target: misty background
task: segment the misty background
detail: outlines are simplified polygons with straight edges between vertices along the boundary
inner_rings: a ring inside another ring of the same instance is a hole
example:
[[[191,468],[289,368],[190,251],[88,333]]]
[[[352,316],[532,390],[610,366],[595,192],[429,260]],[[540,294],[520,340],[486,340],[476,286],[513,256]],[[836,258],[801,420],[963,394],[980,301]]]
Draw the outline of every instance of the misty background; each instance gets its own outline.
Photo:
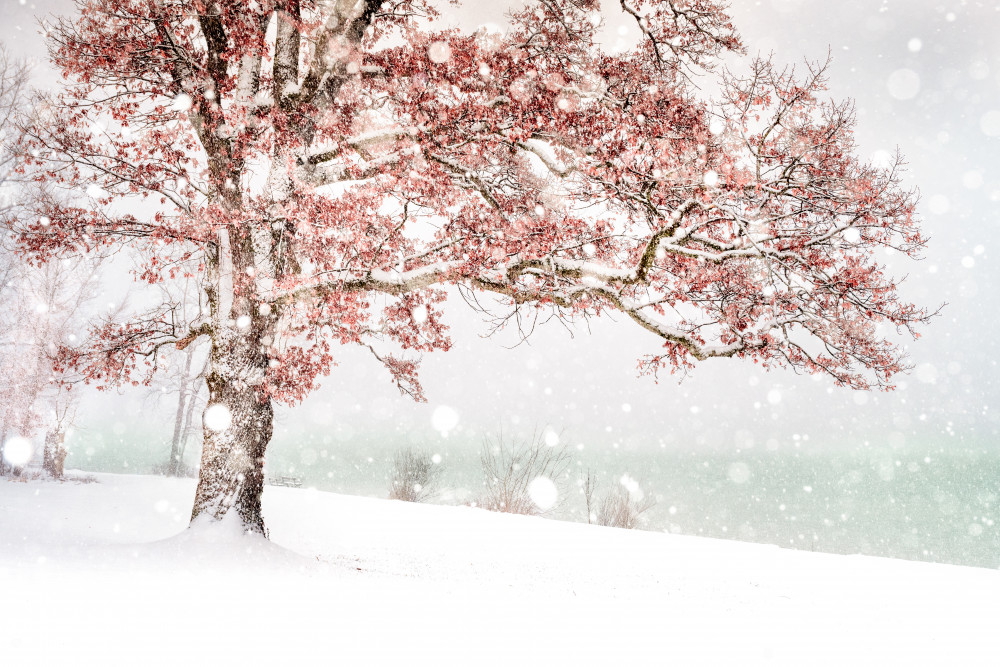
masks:
[[[921,191],[920,215],[930,242],[921,262],[886,254],[884,260],[895,275],[909,275],[901,290],[904,299],[932,308],[948,303],[918,341],[907,343],[914,370],[889,394],[836,389],[830,379],[762,369],[737,360],[709,360],[686,376],[637,377],[636,361],[659,347],[656,339],[629,323],[607,317],[570,331],[555,322],[539,328],[523,343],[513,329],[488,337],[490,327],[453,292],[447,311],[454,346],[450,352],[424,356],[421,377],[429,402],[420,405],[398,394],[384,370],[366,353],[344,348],[335,371],[303,404],[279,409],[267,464],[270,474],[296,476],[307,486],[347,493],[386,495],[390,456],[407,445],[442,455],[444,484],[440,502],[472,502],[480,486],[479,453],[484,437],[522,439],[551,432],[572,450],[574,472],[558,515],[585,521],[575,478],[589,468],[606,488],[626,475],[658,500],[647,516],[649,529],[768,542],[789,547],[1000,567],[1000,457],[997,391],[997,233],[1000,228],[1000,9],[991,2],[922,0],[735,0],[730,10],[750,55],[773,52],[776,62],[792,65],[832,56],[829,96],[856,100],[858,155],[884,161],[898,146],[909,163],[904,183]],[[145,473],[167,459],[178,395],[160,381],[147,389],[86,393],[68,444],[67,468]],[[73,11],[68,0],[0,0],[0,38],[13,54],[35,60],[36,86],[54,86],[35,17]],[[466,0],[444,20],[471,30],[486,22],[502,25],[510,3]],[[97,303],[103,308],[142,298],[141,286],[127,286],[126,267],[112,265]],[[606,0],[606,47],[630,45],[639,32]],[[185,459],[196,465],[197,443],[191,442]],[[726,62],[737,71],[747,59],[733,56]]]

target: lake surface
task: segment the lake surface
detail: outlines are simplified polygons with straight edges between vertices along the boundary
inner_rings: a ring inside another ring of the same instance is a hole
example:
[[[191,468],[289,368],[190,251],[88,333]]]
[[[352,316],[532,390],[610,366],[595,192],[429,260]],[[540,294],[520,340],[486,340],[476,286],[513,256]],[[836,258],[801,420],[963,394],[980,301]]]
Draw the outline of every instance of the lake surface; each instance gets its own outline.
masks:
[[[644,529],[774,544],[784,547],[842,554],[860,554],[993,568],[1000,568],[1000,452],[987,448],[951,448],[909,445],[899,448],[868,446],[839,450],[784,447],[780,450],[686,451],[651,449],[569,449],[572,464],[560,484],[561,502],[550,514],[555,519],[587,521],[580,482],[588,469],[599,484],[598,497],[626,476],[657,501],[643,516]],[[314,443],[273,445],[267,461],[270,474],[298,476],[304,485],[339,493],[386,497],[394,444]],[[441,487],[433,502],[452,504],[475,502],[483,490],[478,443],[449,442],[423,450],[442,455]],[[72,451],[67,466],[111,472],[148,472],[166,452],[163,445],[129,448],[129,460],[122,461],[120,448],[90,447],[90,457]]]

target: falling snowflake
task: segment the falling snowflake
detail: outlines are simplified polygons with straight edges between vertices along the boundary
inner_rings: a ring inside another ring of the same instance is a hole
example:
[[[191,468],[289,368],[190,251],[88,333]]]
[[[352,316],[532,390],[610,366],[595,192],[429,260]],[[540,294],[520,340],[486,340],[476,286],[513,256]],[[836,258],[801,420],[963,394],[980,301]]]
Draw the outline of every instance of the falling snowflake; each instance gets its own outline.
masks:
[[[915,71],[904,68],[893,71],[890,75],[887,81],[887,87],[890,95],[897,100],[907,100],[915,98],[920,89],[920,77]]]
[[[440,64],[446,63],[451,59],[452,53],[451,47],[445,41],[435,41],[428,46],[428,56],[432,62]]]
[[[34,453],[34,448],[32,444],[28,439],[21,437],[12,437],[5,444],[3,452],[3,458],[9,464],[16,467],[21,467],[27,464],[31,459]]]
[[[542,511],[548,510],[554,506],[558,498],[558,490],[554,482],[546,476],[538,476],[529,483],[528,490],[529,496],[532,502]]]
[[[191,96],[185,93],[181,93],[174,97],[172,104],[172,108],[176,110],[176,111],[185,112],[191,109],[193,104],[193,100]]]
[[[453,408],[443,405],[437,407],[434,411],[431,419],[433,428],[445,436],[458,425],[459,417],[458,413]]]
[[[229,428],[232,422],[232,416],[231,412],[227,406],[223,404],[218,403],[210,406],[204,412],[203,419],[205,427],[216,432],[222,432]]]
[[[980,128],[982,132],[988,136],[1000,136],[1000,111],[994,110],[990,110],[983,115],[980,120]]]

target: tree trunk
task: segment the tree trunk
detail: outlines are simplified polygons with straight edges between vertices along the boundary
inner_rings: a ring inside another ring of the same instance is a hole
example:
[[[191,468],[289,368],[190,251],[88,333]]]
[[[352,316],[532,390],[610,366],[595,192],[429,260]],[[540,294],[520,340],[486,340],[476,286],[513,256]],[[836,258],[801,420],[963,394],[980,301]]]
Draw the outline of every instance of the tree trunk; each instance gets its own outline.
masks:
[[[43,459],[42,464],[43,470],[52,474],[53,460],[54,448],[54,433],[50,431],[46,432],[43,450]]]
[[[190,436],[192,422],[197,402],[199,390],[197,383],[203,377],[203,373],[191,381],[191,389],[187,403],[186,410],[182,427],[177,459],[179,470],[183,465],[183,461],[186,450],[186,445]],[[187,475],[188,468],[184,466],[185,475]]]
[[[5,457],[4,458],[8,429],[5,423],[0,434],[0,477],[7,475],[7,469]]]
[[[63,445],[65,438],[65,432],[58,428],[57,429],[46,432],[43,451],[43,469],[55,478],[62,478],[64,474],[64,464],[67,452]]]
[[[245,532],[267,536],[261,508],[264,479],[265,452],[272,435],[274,411],[271,398],[263,390],[269,365],[265,336],[269,341],[274,334],[275,318],[270,308],[262,314],[255,283],[258,267],[253,231],[244,225],[231,223],[219,233],[218,243],[208,257],[210,277],[205,288],[211,311],[211,346],[209,351],[208,400],[203,416],[203,444],[197,489],[192,514],[192,524],[201,517],[219,521],[226,517],[236,518]],[[234,182],[239,181],[243,169],[222,160],[209,164]],[[229,210],[239,211],[243,204],[235,189],[228,189],[226,205]]]
[[[166,472],[171,476],[178,476],[180,467],[180,443],[182,435],[185,407],[188,399],[190,385],[194,383],[189,380],[194,350],[192,346],[187,349],[185,364],[180,384],[178,402],[172,439],[170,457]]]
[[[229,330],[213,337],[211,353],[211,371],[206,380],[209,391],[209,401],[203,416],[204,441],[198,483],[191,521],[203,516],[219,520],[234,511],[245,531],[266,535],[261,509],[264,455],[273,430],[273,406],[270,399],[262,396],[259,387],[263,380],[267,360],[254,333]]]

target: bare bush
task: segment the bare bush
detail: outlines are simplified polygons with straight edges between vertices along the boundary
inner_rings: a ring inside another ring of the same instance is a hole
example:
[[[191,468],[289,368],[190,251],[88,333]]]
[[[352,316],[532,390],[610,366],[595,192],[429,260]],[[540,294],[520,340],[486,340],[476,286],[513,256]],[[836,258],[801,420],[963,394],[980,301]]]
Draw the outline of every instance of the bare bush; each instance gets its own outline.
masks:
[[[25,482],[42,480],[45,477],[44,472],[39,470],[31,470],[21,467],[8,466],[6,476],[8,481],[15,482]]]
[[[197,468],[181,461],[168,461],[157,463],[152,465],[150,474],[162,476],[170,476],[190,478],[196,478],[198,473]]]
[[[394,455],[390,479],[389,498],[411,502],[422,502],[433,496],[437,489],[442,469],[439,463],[435,463],[432,456],[424,452],[416,451],[411,448],[405,448],[397,451]]]
[[[70,482],[80,484],[85,484],[98,483],[98,479],[92,475],[77,475],[73,474],[71,475],[65,475],[58,481],[63,482]]]
[[[632,529],[639,526],[642,514],[655,505],[655,499],[644,495],[636,481],[627,476],[623,476],[619,483],[607,492],[601,499],[597,498],[598,483],[589,470],[584,478],[578,482],[585,501],[587,522],[604,526]]]
[[[481,461],[485,478],[485,493],[477,504],[491,511],[530,515],[541,515],[555,509],[559,495],[559,485],[570,463],[570,457],[564,446],[549,446],[537,432],[529,441],[521,443],[514,442],[506,443],[502,433],[494,440],[485,438],[481,453]],[[549,493],[550,488],[553,503],[535,502]]]
[[[603,526],[633,529],[639,526],[641,515],[655,504],[655,499],[650,496],[645,496],[637,489],[633,491],[627,488],[622,484],[615,484],[604,496],[597,507],[593,522]]]

